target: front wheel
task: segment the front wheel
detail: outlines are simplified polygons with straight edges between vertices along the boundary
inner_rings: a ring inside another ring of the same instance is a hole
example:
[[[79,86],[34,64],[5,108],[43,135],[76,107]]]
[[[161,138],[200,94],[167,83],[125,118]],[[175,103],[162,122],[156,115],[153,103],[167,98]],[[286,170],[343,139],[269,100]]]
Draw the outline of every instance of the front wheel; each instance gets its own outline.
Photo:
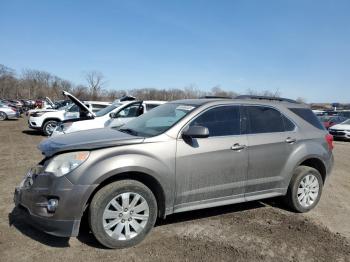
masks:
[[[143,184],[137,181],[131,180],[121,180],[110,184],[99,190],[93,198],[89,208],[89,221],[91,230],[98,241],[103,245],[109,248],[124,248],[133,246],[142,241],[153,227],[157,217],[157,202],[151,190]]]
[[[51,135],[57,126],[58,124],[58,122],[54,120],[50,120],[46,122],[45,123],[43,126],[43,133],[47,136],[51,136]]]
[[[294,174],[289,186],[287,194],[285,197],[286,203],[294,210],[301,213],[307,212],[315,207],[319,201],[322,193],[323,185],[323,180],[318,170],[307,166],[300,166],[295,169]]]

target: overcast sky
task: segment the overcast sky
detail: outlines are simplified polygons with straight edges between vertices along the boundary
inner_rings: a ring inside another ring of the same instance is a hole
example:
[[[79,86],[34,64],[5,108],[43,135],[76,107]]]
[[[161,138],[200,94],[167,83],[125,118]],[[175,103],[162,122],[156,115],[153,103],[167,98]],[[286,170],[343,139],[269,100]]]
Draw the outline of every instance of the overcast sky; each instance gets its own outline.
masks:
[[[0,1],[0,63],[13,68],[19,72],[24,68],[44,70],[79,84],[84,82],[83,71],[94,70],[102,71],[107,80],[107,87],[111,89],[125,89],[151,87],[160,88],[179,88],[194,84],[205,91],[217,85],[224,89],[242,93],[248,89],[257,90],[279,90],[283,96],[291,98],[304,97],[309,102],[350,102],[350,1],[336,1],[284,0],[268,1],[236,0],[196,1],[187,0],[161,1],[142,0],[106,1],[11,1]]]

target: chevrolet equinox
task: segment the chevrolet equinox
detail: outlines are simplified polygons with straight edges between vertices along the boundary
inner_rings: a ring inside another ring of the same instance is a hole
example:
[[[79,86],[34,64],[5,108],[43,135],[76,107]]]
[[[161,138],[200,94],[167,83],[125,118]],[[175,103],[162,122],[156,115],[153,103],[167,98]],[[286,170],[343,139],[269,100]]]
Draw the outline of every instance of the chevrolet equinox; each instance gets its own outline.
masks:
[[[145,238],[155,224],[157,218],[164,218],[169,214],[279,196],[283,196],[289,207],[297,212],[307,212],[316,206],[320,198],[324,184],[333,167],[333,138],[327,132],[317,118],[307,106],[288,99],[243,96],[237,99],[210,98],[173,101],[160,106],[126,124],[117,130],[108,128],[83,131],[47,139],[38,146],[45,157],[38,165],[30,169],[21,183],[15,190],[14,198],[16,206],[28,215],[32,224],[41,230],[53,235],[66,237],[77,236],[83,214],[87,215],[92,233],[101,244],[110,248],[123,248],[135,245]]]

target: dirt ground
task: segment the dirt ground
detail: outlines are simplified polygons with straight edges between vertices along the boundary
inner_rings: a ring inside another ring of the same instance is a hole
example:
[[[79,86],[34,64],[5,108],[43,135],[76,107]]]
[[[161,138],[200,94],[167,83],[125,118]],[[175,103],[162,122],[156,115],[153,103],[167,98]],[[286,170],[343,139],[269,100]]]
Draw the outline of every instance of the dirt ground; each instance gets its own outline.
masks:
[[[139,245],[133,248],[121,250],[108,250],[100,246],[84,225],[78,238],[58,238],[38,231],[27,224],[14,208],[13,199],[14,188],[21,180],[26,170],[41,159],[41,155],[36,146],[44,137],[33,131],[28,130],[25,118],[20,120],[0,122],[0,261],[134,261],[350,261],[350,142],[336,142],[334,151],[336,163],[332,177],[328,180],[318,207],[307,214],[296,214],[288,211],[274,199],[261,202],[254,202],[183,213],[170,216],[164,221],[159,221],[149,236]]]

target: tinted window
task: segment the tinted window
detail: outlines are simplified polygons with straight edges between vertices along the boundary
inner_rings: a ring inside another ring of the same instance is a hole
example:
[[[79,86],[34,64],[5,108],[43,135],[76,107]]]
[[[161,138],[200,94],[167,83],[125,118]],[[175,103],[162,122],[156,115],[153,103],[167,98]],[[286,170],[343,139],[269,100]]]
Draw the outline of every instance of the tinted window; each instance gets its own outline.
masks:
[[[68,111],[71,112],[79,112],[79,109],[77,105],[73,105]]]
[[[190,125],[193,126],[203,126],[208,128],[210,136],[217,136],[240,135],[240,113],[239,106],[221,106],[209,110],[205,112],[192,121]]]
[[[288,118],[283,115],[282,116],[285,128],[285,131],[293,131],[295,128],[295,126],[293,122],[288,119]]]
[[[249,120],[249,124],[250,128],[248,130],[249,134],[263,133],[284,132],[284,123],[280,112],[274,109],[269,107],[257,106],[246,106],[245,109]]]
[[[324,127],[316,116],[310,109],[304,108],[289,108],[291,111],[309,123],[315,127],[319,129],[324,130]]]

